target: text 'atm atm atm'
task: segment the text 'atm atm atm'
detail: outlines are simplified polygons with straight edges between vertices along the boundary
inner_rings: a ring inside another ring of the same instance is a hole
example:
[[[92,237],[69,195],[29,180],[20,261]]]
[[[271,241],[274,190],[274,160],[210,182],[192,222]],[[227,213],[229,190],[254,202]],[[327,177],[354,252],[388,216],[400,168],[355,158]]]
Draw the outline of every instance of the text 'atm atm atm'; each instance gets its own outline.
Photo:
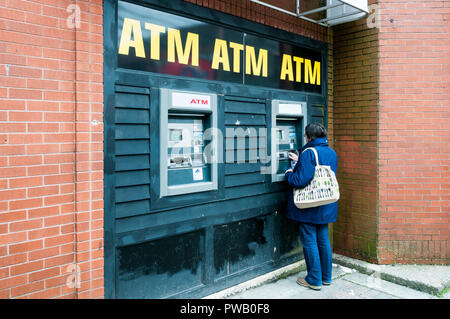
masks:
[[[271,157],[272,169],[271,173],[272,177],[272,182],[285,181],[285,171],[290,168],[291,168],[289,156],[289,151],[298,151],[303,146],[305,142],[303,133],[306,125],[306,114],[307,106],[306,102],[272,100],[272,130]]]
[[[217,127],[217,96],[213,94],[181,91],[166,89],[161,89],[160,94],[161,101],[160,108],[160,197],[205,191],[217,189],[217,162],[214,157],[217,141],[207,136],[210,130]]]

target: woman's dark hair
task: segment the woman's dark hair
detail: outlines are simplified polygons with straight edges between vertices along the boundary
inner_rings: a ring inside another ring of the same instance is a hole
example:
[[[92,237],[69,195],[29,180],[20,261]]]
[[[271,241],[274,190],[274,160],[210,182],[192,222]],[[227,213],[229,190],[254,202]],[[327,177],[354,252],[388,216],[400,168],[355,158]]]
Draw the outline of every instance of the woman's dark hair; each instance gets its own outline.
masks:
[[[305,133],[306,135],[311,141],[317,139],[315,138],[320,138],[327,137],[327,131],[324,126],[321,123],[315,122],[307,125],[305,129]]]

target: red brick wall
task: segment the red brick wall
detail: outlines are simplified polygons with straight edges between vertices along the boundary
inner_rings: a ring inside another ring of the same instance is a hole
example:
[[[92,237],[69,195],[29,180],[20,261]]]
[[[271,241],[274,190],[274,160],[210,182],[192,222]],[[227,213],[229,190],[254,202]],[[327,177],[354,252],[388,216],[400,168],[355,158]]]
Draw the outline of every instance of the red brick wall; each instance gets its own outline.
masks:
[[[338,203],[338,220],[334,227],[334,248],[337,253],[376,262],[377,251],[377,139],[378,113],[378,30],[367,26],[366,18],[333,27],[334,35],[334,126],[335,146],[338,156],[338,179],[340,183],[341,197]]]
[[[75,1],[80,9],[81,25],[77,28],[70,28],[66,21],[74,12],[65,11],[73,1],[42,0],[38,1],[0,0],[0,298],[94,298],[103,296],[103,99],[103,86],[102,1]],[[80,271],[77,289],[76,270]]]
[[[379,157],[379,262],[384,263],[449,263],[450,257],[450,91],[450,54],[449,25],[450,1],[396,1],[380,0],[381,27],[379,32],[380,50],[380,90]]]
[[[421,1],[379,0],[378,5],[379,27],[368,28],[366,19],[334,27],[334,129],[340,166],[338,175],[342,188],[342,198],[339,204],[339,219],[334,228],[334,244],[336,252],[384,264],[393,263],[448,264],[450,252],[450,178],[450,125],[449,56],[450,50],[448,18],[450,7],[448,1]]]

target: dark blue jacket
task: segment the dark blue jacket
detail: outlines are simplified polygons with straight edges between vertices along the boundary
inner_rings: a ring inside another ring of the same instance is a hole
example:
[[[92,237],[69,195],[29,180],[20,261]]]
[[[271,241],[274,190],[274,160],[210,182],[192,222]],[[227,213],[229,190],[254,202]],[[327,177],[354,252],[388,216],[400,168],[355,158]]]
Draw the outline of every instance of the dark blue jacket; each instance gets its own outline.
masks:
[[[293,202],[293,188],[303,188],[307,186],[313,178],[315,170],[315,158],[314,153],[311,149],[301,153],[303,150],[309,147],[314,147],[317,151],[319,158],[319,163],[322,165],[329,165],[336,175],[337,169],[337,156],[334,150],[328,147],[328,142],[327,138],[318,138],[306,144],[301,150],[299,155],[299,159],[292,172],[288,172],[285,174],[288,182],[291,187],[289,194],[287,213],[288,218],[299,222],[315,224],[326,224],[336,222],[337,218],[337,202],[331,204],[315,207],[303,209],[298,209]]]

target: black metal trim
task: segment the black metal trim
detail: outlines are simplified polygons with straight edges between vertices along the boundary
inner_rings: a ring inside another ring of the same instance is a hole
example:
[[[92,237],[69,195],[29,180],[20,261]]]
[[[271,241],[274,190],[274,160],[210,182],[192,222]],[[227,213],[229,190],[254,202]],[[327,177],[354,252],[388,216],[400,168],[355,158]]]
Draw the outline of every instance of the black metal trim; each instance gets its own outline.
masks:
[[[115,216],[115,186],[115,180],[114,175],[115,161],[114,157],[115,151],[114,135],[115,137],[114,124],[114,113],[107,111],[114,107],[115,72],[117,67],[116,62],[116,53],[117,33],[116,29],[117,17],[117,1],[113,0],[103,0],[103,34],[104,56],[103,74],[104,80],[104,109],[103,113],[104,129],[104,290],[105,298],[115,298],[116,269]]]

